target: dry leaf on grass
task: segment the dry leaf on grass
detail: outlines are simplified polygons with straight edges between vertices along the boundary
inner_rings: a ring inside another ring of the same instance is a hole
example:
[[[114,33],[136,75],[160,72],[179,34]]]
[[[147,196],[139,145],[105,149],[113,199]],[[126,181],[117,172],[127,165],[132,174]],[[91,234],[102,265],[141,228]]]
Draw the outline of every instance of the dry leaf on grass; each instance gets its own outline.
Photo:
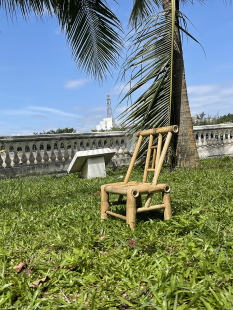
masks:
[[[129,247],[132,249],[134,249],[136,243],[133,239],[129,239]]]
[[[18,265],[14,266],[13,269],[16,269],[17,273],[19,273],[24,269],[25,269],[30,261],[29,259],[27,262],[23,263],[22,262]]]
[[[47,282],[49,279],[50,281],[50,277],[49,276],[45,276],[47,277],[38,280],[32,283],[29,287],[38,287],[39,285],[39,284]]]
[[[107,236],[103,236],[99,238],[100,241],[104,240],[106,237]]]

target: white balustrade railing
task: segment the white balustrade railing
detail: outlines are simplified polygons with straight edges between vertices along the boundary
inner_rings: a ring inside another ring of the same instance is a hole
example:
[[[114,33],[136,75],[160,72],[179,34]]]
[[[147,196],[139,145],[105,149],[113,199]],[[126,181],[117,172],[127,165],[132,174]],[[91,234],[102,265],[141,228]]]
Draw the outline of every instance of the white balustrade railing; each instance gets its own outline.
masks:
[[[226,155],[227,156],[233,156],[233,123],[228,124],[208,125],[198,126],[194,126],[193,128],[196,141],[197,148],[199,155],[200,159],[218,157]]]
[[[128,140],[125,132],[119,132],[87,133],[81,134],[77,133],[42,135],[14,136],[0,136],[0,178],[12,177],[31,174],[46,173],[57,173],[66,171],[74,155],[78,151],[105,148],[110,148],[115,149],[116,153],[112,160],[112,164],[119,166],[129,164],[134,146],[133,139],[130,146],[127,147]],[[229,124],[196,126],[193,127],[198,152],[201,159],[223,156],[233,156],[233,123]]]
[[[113,158],[112,163],[119,165],[124,164],[130,156],[127,146],[127,142],[125,132],[105,132],[101,133],[87,133],[81,134],[77,133],[61,134],[54,134],[19,136],[0,136],[0,178],[24,174],[31,174],[45,172],[45,173],[66,172],[70,162],[77,151],[98,149],[105,148],[110,148],[115,149],[116,153]]]

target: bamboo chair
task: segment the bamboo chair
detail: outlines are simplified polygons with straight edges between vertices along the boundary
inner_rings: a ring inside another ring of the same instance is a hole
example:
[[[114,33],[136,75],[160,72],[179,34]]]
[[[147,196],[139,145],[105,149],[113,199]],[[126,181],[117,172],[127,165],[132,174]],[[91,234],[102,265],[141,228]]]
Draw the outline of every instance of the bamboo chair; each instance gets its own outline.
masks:
[[[136,134],[139,138],[130,164],[124,182],[102,185],[101,188],[101,220],[107,219],[108,215],[111,215],[119,218],[125,220],[132,230],[135,226],[136,220],[136,214],[138,213],[156,210],[160,209],[164,209],[164,219],[167,220],[171,218],[170,187],[168,184],[158,184],[159,175],[173,134],[178,132],[178,126],[175,125],[166,127],[141,131]],[[134,166],[137,155],[143,139],[143,137],[149,137],[148,149],[142,183],[131,181],[129,183],[129,179]],[[126,216],[111,212],[108,207],[116,205],[126,205]],[[152,206],[150,205],[154,193],[158,193],[162,193],[163,204]],[[109,193],[119,194],[118,201],[109,202]],[[152,183],[146,183],[148,172],[154,172],[154,177]],[[145,205],[143,208],[141,197],[145,193],[147,196]],[[153,146],[154,136],[158,136],[158,146]],[[166,140],[162,150],[162,136],[167,134]],[[153,151],[152,164],[151,168],[149,168],[152,150]],[[122,200],[124,195],[126,195],[126,200]]]

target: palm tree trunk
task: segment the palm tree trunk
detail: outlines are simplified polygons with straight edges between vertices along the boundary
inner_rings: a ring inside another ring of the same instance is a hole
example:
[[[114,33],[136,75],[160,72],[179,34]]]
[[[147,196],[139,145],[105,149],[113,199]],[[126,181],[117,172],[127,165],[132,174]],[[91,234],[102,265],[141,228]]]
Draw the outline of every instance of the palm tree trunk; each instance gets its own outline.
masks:
[[[172,105],[172,114],[171,123],[179,126],[179,133],[175,136],[176,159],[176,166],[197,166],[199,162],[199,158],[195,141],[190,110],[189,105],[186,82],[185,77],[185,73],[183,55],[180,34],[178,27],[175,27],[174,45],[173,68],[173,82]],[[171,9],[171,0],[163,0],[163,9]],[[176,9],[179,9],[179,0],[176,0]]]

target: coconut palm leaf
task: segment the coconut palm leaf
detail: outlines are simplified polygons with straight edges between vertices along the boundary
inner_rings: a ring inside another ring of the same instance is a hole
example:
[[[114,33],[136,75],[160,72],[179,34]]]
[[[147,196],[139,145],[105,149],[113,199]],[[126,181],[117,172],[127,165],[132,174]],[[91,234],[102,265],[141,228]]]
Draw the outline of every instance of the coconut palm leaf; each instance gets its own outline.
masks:
[[[142,24],[139,30],[129,39],[132,43],[129,49],[130,53],[123,66],[120,76],[124,77],[126,72],[131,72],[131,77],[126,86],[130,88],[120,102],[121,103],[133,95],[136,96],[136,91],[145,89],[142,93],[120,116],[123,126],[129,128],[128,135],[134,135],[138,131],[150,128],[164,127],[170,125],[173,118],[172,98],[173,78],[173,60],[175,27],[179,29],[193,38],[188,32],[185,16],[179,11],[175,10],[175,0],[172,0],[172,9],[160,12],[149,18]],[[142,157],[144,148],[142,147],[140,154]]]
[[[129,23],[132,27],[137,28],[140,23],[144,22],[145,19],[149,17],[154,13],[155,13],[156,8],[161,9],[163,6],[163,0],[134,0],[132,9],[129,20]],[[178,0],[176,4],[178,7],[180,1],[181,4],[182,3],[187,4],[189,1],[192,5],[193,4],[193,0],[179,0],[179,3]],[[204,0],[197,0],[198,2],[203,3],[206,1]]]
[[[170,121],[170,116],[172,92],[172,76],[173,60],[174,38],[175,12],[175,7],[171,10],[163,11],[146,20],[139,31],[137,31],[132,39],[131,53],[123,66],[122,77],[125,72],[130,70],[132,73],[130,81],[127,83],[132,85],[129,90],[123,98],[121,102],[130,96],[139,89],[146,86],[146,89],[138,99],[121,114],[124,126],[131,128],[129,132],[133,134],[139,130],[147,128],[168,126]]]
[[[134,0],[133,7],[130,15],[129,22],[133,27],[137,27],[137,25],[144,21],[144,20],[150,16],[154,13],[154,9],[153,4],[154,0]]]
[[[121,26],[120,22],[108,6],[106,0],[84,0],[74,1],[57,0],[56,3],[55,13],[58,19],[62,29],[66,33],[67,40],[71,47],[73,59],[77,62],[79,68],[85,71],[87,74],[100,80],[106,77],[107,72],[110,72],[110,66],[116,67],[118,62],[118,58],[121,46],[121,40],[120,36],[115,29],[121,30]]]
[[[84,71],[90,76],[100,80],[104,79],[110,70],[111,66],[116,67],[117,65],[122,41],[118,32],[121,31],[121,25],[118,19],[108,6],[106,0],[45,0],[0,0],[0,9],[4,9],[12,18],[20,10],[24,18],[28,18],[30,13],[34,12],[36,16],[41,16],[48,14],[57,16],[60,25],[62,30],[66,35],[67,41],[70,46],[73,58],[77,62],[77,66]]]

